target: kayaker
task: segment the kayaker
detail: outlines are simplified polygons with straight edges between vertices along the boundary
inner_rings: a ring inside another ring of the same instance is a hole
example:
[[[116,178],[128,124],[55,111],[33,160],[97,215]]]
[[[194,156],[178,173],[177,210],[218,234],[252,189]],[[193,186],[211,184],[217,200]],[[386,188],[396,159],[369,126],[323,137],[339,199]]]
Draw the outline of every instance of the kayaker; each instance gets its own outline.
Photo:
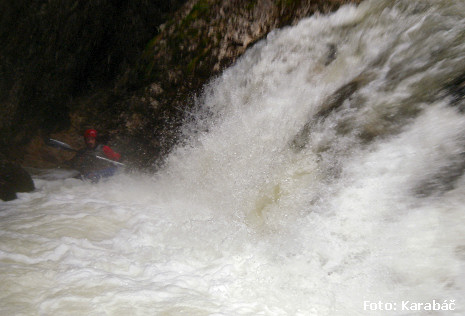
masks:
[[[94,129],[87,129],[84,134],[84,140],[86,147],[78,151],[70,163],[72,167],[80,172],[82,177],[96,183],[100,178],[112,176],[115,172],[117,168],[112,163],[97,157],[101,157],[115,161],[120,161],[121,155],[112,150],[109,146],[100,144],[97,141],[97,131]]]

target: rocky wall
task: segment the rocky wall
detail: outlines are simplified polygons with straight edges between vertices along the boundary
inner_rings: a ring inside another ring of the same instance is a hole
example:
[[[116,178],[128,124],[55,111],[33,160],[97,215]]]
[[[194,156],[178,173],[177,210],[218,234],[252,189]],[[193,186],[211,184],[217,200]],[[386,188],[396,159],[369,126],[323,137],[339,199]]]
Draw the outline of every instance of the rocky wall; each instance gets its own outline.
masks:
[[[140,23],[151,16],[140,12],[135,4],[125,1],[111,2],[103,0],[87,4],[69,0],[61,3],[66,5],[47,10],[47,4],[39,5],[40,1],[33,1],[32,11],[45,14],[47,23],[35,31],[41,40],[33,47],[39,55],[44,53],[44,59],[31,59],[33,54],[24,52],[19,61],[12,59],[15,46],[27,51],[28,44],[10,43],[7,49],[0,50],[3,65],[0,69],[11,77],[10,82],[0,81],[2,113],[0,128],[3,152],[11,159],[16,159],[26,166],[50,167],[67,159],[67,155],[46,146],[42,139],[52,137],[66,141],[75,148],[83,147],[81,132],[90,127],[98,129],[103,141],[111,145],[136,167],[151,168],[162,162],[162,158],[180,139],[178,128],[193,104],[193,98],[209,80],[234,63],[248,48],[274,29],[297,23],[301,19],[313,14],[328,13],[347,3],[359,4],[360,0],[189,0],[176,11],[159,18],[163,23],[153,30],[153,36],[136,54],[138,58],[128,57],[119,47],[137,46],[132,36]],[[18,15],[19,5],[8,8],[11,15]],[[8,42],[16,40],[4,32],[0,36]],[[60,25],[69,27],[67,33],[60,32]],[[74,28],[68,25],[69,18],[75,18]],[[56,0],[47,2],[49,7],[60,2]],[[141,8],[150,2],[139,0]],[[31,65],[33,72],[25,71]],[[183,1],[171,1],[177,5]],[[93,27],[100,32],[92,32]],[[14,73],[19,68],[19,76]]]

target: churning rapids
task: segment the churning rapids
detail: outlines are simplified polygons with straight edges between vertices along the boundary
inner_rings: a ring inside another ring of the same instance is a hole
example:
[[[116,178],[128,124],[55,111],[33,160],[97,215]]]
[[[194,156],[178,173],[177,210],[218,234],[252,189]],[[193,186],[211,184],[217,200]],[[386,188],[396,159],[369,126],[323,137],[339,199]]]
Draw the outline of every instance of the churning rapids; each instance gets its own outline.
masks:
[[[463,315],[465,311],[465,175],[465,104],[462,97],[465,68],[465,2],[461,0],[389,1],[366,1],[358,7],[346,6],[330,16],[317,16],[301,21],[298,25],[278,30],[248,50],[236,64],[206,86],[183,130],[186,140],[169,155],[163,168],[154,175],[120,174],[105,182],[93,184],[69,178],[61,170],[51,170],[35,176],[36,191],[20,195],[18,200],[0,203],[0,310],[2,315],[425,315]]]

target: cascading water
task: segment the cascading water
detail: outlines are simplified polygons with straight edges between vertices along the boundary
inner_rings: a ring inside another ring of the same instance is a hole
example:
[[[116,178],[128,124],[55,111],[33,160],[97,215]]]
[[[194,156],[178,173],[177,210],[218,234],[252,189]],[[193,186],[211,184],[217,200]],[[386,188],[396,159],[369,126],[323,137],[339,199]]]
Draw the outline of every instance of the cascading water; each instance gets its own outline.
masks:
[[[464,315],[465,211],[465,130],[464,101],[453,93],[464,93],[457,79],[465,74],[465,2],[461,0],[398,1],[366,1],[358,7],[346,6],[330,16],[317,16],[301,21],[298,25],[277,31],[250,49],[238,62],[206,87],[191,121],[184,126],[185,144],[174,149],[157,175],[118,175],[106,182],[94,184],[62,178],[57,170],[35,178],[37,190],[14,201],[0,203],[0,310],[3,315],[424,315]]]

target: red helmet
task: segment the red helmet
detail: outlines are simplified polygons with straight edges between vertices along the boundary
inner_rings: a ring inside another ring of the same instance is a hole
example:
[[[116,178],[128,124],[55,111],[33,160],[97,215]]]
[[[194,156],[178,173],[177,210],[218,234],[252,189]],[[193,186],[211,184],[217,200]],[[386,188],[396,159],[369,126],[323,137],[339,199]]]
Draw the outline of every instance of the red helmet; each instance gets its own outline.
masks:
[[[94,129],[87,129],[84,134],[84,138],[96,138],[97,136],[97,131]]]

